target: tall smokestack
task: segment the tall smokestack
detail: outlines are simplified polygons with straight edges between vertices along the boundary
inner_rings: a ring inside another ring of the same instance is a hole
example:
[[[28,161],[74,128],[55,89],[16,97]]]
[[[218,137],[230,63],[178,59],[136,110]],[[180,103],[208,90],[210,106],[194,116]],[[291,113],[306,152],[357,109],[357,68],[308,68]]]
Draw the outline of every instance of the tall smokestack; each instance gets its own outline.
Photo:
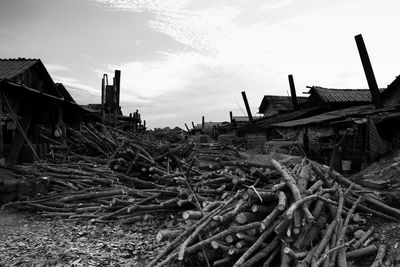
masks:
[[[250,108],[248,102],[245,91],[242,91],[241,93],[245,104],[247,113],[248,115],[249,121],[252,121],[253,119]]]
[[[360,56],[366,77],[368,84],[370,92],[371,92],[372,100],[376,108],[380,108],[383,107],[381,96],[378,87],[373,70],[369,57],[363,38],[361,34],[355,36],[355,39]]]
[[[121,71],[119,70],[115,70],[114,82],[116,98],[116,108],[119,109],[120,103],[120,85]]]
[[[232,124],[233,120],[233,116],[232,111],[228,112],[230,113],[230,121]]]
[[[203,115],[202,117],[202,129],[204,129],[205,123],[205,119]]]
[[[290,87],[291,97],[292,101],[293,109],[296,110],[298,109],[298,105],[297,100],[296,91],[293,78],[293,75],[289,74],[291,75],[288,75],[288,78]]]

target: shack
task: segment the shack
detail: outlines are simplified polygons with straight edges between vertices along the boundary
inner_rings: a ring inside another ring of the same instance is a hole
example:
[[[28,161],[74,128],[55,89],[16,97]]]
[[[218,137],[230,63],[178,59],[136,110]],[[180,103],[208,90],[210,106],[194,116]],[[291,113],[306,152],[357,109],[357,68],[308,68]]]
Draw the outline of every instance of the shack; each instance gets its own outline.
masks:
[[[380,90],[380,96],[385,106],[378,108],[372,104],[372,98],[369,90],[340,90],[313,87],[310,96],[310,102],[324,101],[326,107],[334,109],[330,111],[306,118],[271,124],[271,130],[280,135],[283,140],[291,140],[303,148],[305,154],[309,157],[325,164],[332,164],[335,169],[349,174],[361,170],[388,152],[400,146],[400,130],[392,126],[400,123],[400,84],[398,76],[385,90]],[[350,107],[335,109],[335,107],[342,107],[350,104]]]
[[[14,163],[18,161],[32,161],[34,157],[38,158],[42,157],[46,154],[47,150],[46,140],[41,138],[41,134],[44,130],[54,136],[54,138],[61,142],[65,142],[66,130],[66,125],[79,127],[82,116],[85,112],[74,100],[62,84],[54,82],[40,59],[31,59],[19,58],[17,59],[0,59],[0,163]]]
[[[259,110],[258,114],[262,114],[265,117],[269,117],[278,114],[286,114],[298,109],[307,101],[307,97],[297,97],[297,102],[293,104],[293,98],[288,96],[265,95],[264,96],[258,110]]]

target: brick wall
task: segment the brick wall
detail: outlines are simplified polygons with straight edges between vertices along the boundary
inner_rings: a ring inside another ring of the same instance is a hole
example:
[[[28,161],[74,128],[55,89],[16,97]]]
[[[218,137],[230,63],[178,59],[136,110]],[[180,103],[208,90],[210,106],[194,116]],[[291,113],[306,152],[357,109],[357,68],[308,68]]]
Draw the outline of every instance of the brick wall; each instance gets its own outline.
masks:
[[[266,133],[253,133],[249,134],[245,134],[245,138],[247,147],[247,149],[259,148],[263,149],[264,147],[264,145],[267,139],[266,137]]]

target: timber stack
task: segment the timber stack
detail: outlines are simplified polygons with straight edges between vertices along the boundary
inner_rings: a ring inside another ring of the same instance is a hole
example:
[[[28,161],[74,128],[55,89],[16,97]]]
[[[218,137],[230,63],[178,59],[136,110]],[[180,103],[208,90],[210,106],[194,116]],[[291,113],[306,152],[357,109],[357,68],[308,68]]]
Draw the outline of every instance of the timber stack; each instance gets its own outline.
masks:
[[[296,157],[259,163],[242,159],[237,150],[217,144],[163,143],[148,134],[126,133],[108,126],[87,124],[80,131],[68,129],[68,141],[64,143],[54,140],[44,133],[40,136],[52,143],[49,160],[29,165],[18,165],[12,168],[13,175],[25,179],[41,180],[48,184],[48,191],[33,198],[6,204],[4,208],[35,211],[47,217],[61,217],[71,220],[87,219],[94,223],[116,222],[130,224],[169,214],[181,214],[186,227],[178,229],[161,229],[157,236],[158,241],[168,240],[170,244],[147,266],[164,266],[176,262],[184,263],[188,266],[296,266],[347,266],[347,261],[369,255],[377,255],[373,266],[379,266],[385,253],[385,244],[374,235],[374,226],[370,222],[371,216],[386,221],[399,222],[400,211],[383,203],[375,194],[352,182],[328,167],[305,158]]]
[[[372,266],[380,266],[387,246],[374,233],[374,226],[368,223],[372,216],[383,220],[396,222],[400,221],[400,211],[385,204],[376,196],[327,167],[303,158],[302,162],[281,164],[273,159],[270,164],[280,175],[280,179],[274,179],[265,184],[256,183],[244,190],[239,190],[222,201],[204,203],[201,209],[183,212],[183,217],[191,222],[190,227],[179,230],[161,230],[157,237],[160,241],[165,238],[170,240],[169,245],[147,266],[165,266],[176,261],[186,262],[186,266],[236,266],[348,266],[346,262],[361,259],[367,256],[376,255]]]

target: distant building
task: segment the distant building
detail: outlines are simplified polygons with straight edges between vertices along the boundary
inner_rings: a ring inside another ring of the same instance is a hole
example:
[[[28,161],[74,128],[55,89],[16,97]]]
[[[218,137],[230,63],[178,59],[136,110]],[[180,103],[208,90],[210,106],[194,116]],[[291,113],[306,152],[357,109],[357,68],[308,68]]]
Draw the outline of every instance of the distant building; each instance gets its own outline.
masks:
[[[264,115],[264,117],[269,117],[278,114],[287,113],[291,112],[295,110],[293,106],[292,99],[292,97],[288,96],[265,95],[263,98],[259,108],[259,113]],[[307,98],[308,97],[297,97],[297,104],[298,104],[300,108],[302,104],[306,102]]]

